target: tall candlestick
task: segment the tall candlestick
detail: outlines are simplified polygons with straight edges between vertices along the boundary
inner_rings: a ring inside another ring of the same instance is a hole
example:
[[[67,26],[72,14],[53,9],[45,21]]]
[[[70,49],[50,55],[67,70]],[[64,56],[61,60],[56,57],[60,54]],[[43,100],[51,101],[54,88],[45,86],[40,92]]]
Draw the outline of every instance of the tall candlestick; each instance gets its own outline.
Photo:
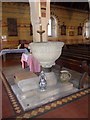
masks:
[[[42,34],[46,31],[42,30],[42,24],[40,24],[40,30],[36,30],[38,31],[36,32],[40,34],[40,42],[44,41],[42,39]]]

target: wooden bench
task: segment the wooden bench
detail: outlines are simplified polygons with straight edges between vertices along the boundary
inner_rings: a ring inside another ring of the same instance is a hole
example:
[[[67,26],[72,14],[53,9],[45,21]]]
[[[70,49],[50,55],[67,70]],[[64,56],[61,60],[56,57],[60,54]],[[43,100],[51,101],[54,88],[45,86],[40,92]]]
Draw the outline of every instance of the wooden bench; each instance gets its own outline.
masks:
[[[66,53],[64,53],[60,56],[66,57],[68,60],[68,58],[77,60],[82,61],[84,60],[87,61],[88,65],[90,62],[90,56],[88,55],[79,54],[64,52]]]
[[[73,70],[75,70],[82,73],[86,71],[86,67],[85,69],[86,66],[88,68],[87,72],[88,72],[90,76],[90,50],[88,53],[88,49],[90,46],[88,45],[65,45],[67,46],[63,46],[65,47],[63,48],[61,56],[57,59],[59,60],[56,60],[56,64],[63,66],[64,66]],[[82,66],[83,61],[85,61],[87,65],[83,67]]]

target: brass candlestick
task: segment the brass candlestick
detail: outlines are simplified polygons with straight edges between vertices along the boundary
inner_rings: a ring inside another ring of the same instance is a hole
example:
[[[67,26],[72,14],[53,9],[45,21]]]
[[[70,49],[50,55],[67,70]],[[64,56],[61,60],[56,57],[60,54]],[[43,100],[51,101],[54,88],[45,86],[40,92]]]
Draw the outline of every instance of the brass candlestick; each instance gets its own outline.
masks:
[[[42,30],[42,25],[40,23],[40,30],[36,30],[38,31],[36,32],[40,34],[40,42],[43,42],[42,38],[42,34],[46,31],[44,30]]]

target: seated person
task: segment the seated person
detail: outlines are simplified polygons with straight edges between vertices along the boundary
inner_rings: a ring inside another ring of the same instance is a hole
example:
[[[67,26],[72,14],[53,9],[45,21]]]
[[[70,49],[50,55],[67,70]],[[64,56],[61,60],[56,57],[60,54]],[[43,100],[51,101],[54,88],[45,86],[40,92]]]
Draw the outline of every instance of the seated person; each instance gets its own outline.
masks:
[[[24,47],[24,40],[19,40],[18,50],[19,49],[23,49]]]
[[[29,44],[25,43],[24,45],[24,49],[25,47],[28,51],[29,53],[30,51],[30,49]]]
[[[18,45],[18,49],[22,49],[26,48],[29,53],[30,51],[29,47],[28,49],[28,44],[24,43],[26,44],[22,43]]]
[[[24,48],[24,44],[19,44],[18,46],[18,50],[19,49],[23,48],[22,49]]]

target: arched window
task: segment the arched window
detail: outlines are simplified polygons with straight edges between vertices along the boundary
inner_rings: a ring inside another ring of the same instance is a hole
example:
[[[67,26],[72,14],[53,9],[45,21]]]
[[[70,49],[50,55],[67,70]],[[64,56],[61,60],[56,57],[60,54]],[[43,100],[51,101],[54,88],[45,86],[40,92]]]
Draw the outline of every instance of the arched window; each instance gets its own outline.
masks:
[[[57,22],[55,17],[51,16],[50,21],[49,19],[48,32],[48,36],[55,37],[57,36]]]

